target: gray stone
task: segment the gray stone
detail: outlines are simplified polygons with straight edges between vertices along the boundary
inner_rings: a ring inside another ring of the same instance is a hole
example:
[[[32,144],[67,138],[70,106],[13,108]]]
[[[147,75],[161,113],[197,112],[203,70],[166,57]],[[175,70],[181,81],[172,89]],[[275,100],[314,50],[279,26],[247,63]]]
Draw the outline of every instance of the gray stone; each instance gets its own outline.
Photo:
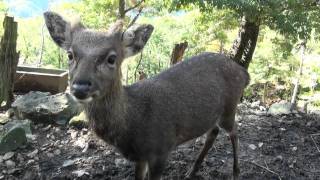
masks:
[[[7,168],[14,168],[16,166],[15,162],[12,161],[12,160],[9,160],[5,161],[5,166],[6,164]]]
[[[291,105],[291,103],[287,102],[278,102],[280,103],[275,103],[271,105],[268,111],[268,114],[273,116],[286,115],[293,113],[290,111]]]
[[[58,149],[54,150],[54,152],[55,155],[60,155],[61,153],[62,152]]]
[[[3,160],[7,160],[11,159],[14,155],[14,152],[8,152],[4,154],[3,159]]]
[[[80,111],[79,105],[74,101],[70,95],[65,93],[61,93],[53,95],[50,95],[50,93],[40,92],[29,92],[29,93],[18,97],[16,101],[12,105],[16,117],[22,119],[30,119],[36,122],[44,123],[48,123],[65,124],[70,120],[70,118],[79,113]]]
[[[116,160],[115,158],[115,163],[116,167],[120,167],[127,166],[129,164],[127,160],[122,158],[117,158]]]
[[[4,114],[0,114],[0,124],[6,124],[10,119]]]
[[[30,121],[26,119],[27,120],[11,120],[6,124],[4,126],[5,129],[11,129],[16,127],[20,127],[24,129],[25,133],[28,135],[32,135],[31,128],[31,123]]]
[[[66,160],[65,162],[64,160],[62,167],[66,167],[74,165],[76,162],[76,160]]]
[[[0,153],[5,153],[16,149],[20,147],[23,147],[27,142],[27,134],[31,135],[30,122],[31,121],[25,120],[12,120],[14,121],[10,121],[6,124],[4,126],[2,130],[0,130]]]
[[[35,150],[27,154],[27,155],[29,158],[33,158],[38,154],[38,150],[36,148]]]

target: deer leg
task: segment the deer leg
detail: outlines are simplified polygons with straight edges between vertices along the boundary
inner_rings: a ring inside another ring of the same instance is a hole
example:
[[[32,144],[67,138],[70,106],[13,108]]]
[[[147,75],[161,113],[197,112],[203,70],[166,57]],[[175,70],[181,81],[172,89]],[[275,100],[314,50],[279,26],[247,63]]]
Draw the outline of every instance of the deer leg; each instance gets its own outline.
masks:
[[[136,162],[135,169],[135,180],[144,180],[147,172],[147,162],[145,161],[139,161],[141,162]]]
[[[233,156],[234,160],[233,169],[233,176],[234,180],[237,180],[239,176],[240,172],[239,164],[238,160],[239,148],[239,142],[237,130],[237,125],[235,122],[234,125],[232,129],[229,133],[229,134],[233,149]]]
[[[155,157],[151,159],[153,160],[148,161],[148,180],[161,180],[161,176],[162,172],[165,167],[167,156],[162,156],[160,157]]]
[[[214,128],[208,131],[207,134],[206,140],[204,145],[194,164],[192,168],[187,172],[186,177],[188,179],[192,179],[192,178],[196,173],[199,169],[203,160],[212,146],[219,132],[219,128],[218,127],[214,127]]]
[[[237,128],[237,124],[235,121],[235,112],[227,112],[225,116],[221,120],[219,124],[220,126],[221,127],[226,130],[229,135],[232,144],[233,150],[233,156],[234,160],[233,167],[233,179],[236,180],[238,179],[240,172],[238,159],[239,149],[239,142]]]

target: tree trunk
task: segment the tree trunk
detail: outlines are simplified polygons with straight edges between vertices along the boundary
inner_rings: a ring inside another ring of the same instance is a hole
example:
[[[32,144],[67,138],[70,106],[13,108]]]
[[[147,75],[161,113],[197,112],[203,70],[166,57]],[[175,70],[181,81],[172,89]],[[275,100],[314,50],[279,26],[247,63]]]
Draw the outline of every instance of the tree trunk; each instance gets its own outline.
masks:
[[[125,17],[126,12],[125,11],[125,0],[119,0],[119,17],[120,19],[124,19]]]
[[[255,49],[259,33],[259,24],[254,22],[250,22],[244,17],[241,23],[241,27],[240,27],[237,39],[234,42],[232,47],[230,51],[230,57],[236,62],[247,69],[248,69],[250,63]]]
[[[42,61],[44,49],[44,32],[45,24],[43,24],[41,34],[42,37],[41,48],[39,60],[37,65],[39,68],[42,64]]]
[[[14,78],[19,57],[19,53],[17,52],[16,51],[17,29],[17,22],[14,22],[14,18],[13,17],[5,16],[3,24],[4,30],[4,34],[2,38],[1,37],[0,50],[0,75],[1,73],[0,80],[0,107],[4,101],[6,102],[5,107],[5,109],[9,108],[14,99],[13,92]]]
[[[303,71],[303,66],[305,58],[306,41],[304,39],[303,42],[300,44],[301,54],[300,64],[297,75],[295,82],[295,84],[291,100],[291,111],[295,109],[296,109],[296,101],[299,89],[300,79],[302,75]]]
[[[188,46],[188,43],[186,42],[182,42],[184,43],[175,44],[175,47],[174,47],[171,55],[170,64],[173,65],[181,61],[183,57],[185,51]]]

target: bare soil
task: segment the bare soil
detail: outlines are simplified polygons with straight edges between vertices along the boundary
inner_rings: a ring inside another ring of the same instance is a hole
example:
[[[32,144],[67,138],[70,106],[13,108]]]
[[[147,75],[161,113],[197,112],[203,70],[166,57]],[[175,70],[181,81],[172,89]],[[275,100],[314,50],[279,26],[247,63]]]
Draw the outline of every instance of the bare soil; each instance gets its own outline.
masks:
[[[316,115],[300,114],[276,117],[267,116],[261,111],[248,108],[243,108],[237,117],[239,124],[240,148],[240,167],[241,171],[240,178],[244,180],[253,179],[265,180],[276,179],[301,180],[305,179],[312,180],[320,179],[320,118]],[[23,148],[16,150],[12,159],[16,166],[8,168],[4,162],[0,163],[0,179],[104,179],[111,180],[134,179],[134,164],[127,161],[110,146],[99,140],[86,129],[75,129],[67,127],[37,124],[32,126],[34,137],[33,141]],[[202,167],[195,180],[232,179],[232,150],[231,143],[226,133],[221,131],[213,147],[204,162]],[[184,144],[171,153],[167,166],[163,174],[163,179],[174,180],[184,179],[184,175],[192,165],[203,144],[204,136],[194,141]]]

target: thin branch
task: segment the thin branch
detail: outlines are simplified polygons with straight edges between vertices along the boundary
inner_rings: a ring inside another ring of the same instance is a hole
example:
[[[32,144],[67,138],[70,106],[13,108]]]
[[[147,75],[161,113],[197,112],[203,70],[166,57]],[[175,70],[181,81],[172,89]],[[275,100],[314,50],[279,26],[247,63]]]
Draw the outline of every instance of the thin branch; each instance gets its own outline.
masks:
[[[138,13],[133,19],[128,26],[128,28],[132,26],[137,20],[141,13],[143,9],[143,7],[139,9]]]
[[[320,153],[320,149],[319,148],[312,135],[310,135],[311,138],[319,153]]]
[[[135,69],[134,76],[134,77],[135,82],[137,78],[136,77],[137,75],[137,71],[141,63],[143,56],[143,50],[140,55],[140,58],[137,65]]]
[[[265,170],[273,174],[278,176],[279,180],[281,180],[281,176],[277,173],[273,171],[266,167],[260,165],[254,162],[250,161],[246,161],[244,162],[248,162],[252,164]]]
[[[311,136],[320,136],[320,133],[314,133],[316,134],[311,134]]]
[[[130,11],[136,8],[142,4],[145,0],[142,0],[136,4],[132,7],[129,8],[125,10],[124,11],[125,14]]]
[[[39,60],[37,65],[38,67],[42,64],[42,60],[44,48],[44,32],[45,24],[43,24],[41,34],[42,37],[41,48]]]

